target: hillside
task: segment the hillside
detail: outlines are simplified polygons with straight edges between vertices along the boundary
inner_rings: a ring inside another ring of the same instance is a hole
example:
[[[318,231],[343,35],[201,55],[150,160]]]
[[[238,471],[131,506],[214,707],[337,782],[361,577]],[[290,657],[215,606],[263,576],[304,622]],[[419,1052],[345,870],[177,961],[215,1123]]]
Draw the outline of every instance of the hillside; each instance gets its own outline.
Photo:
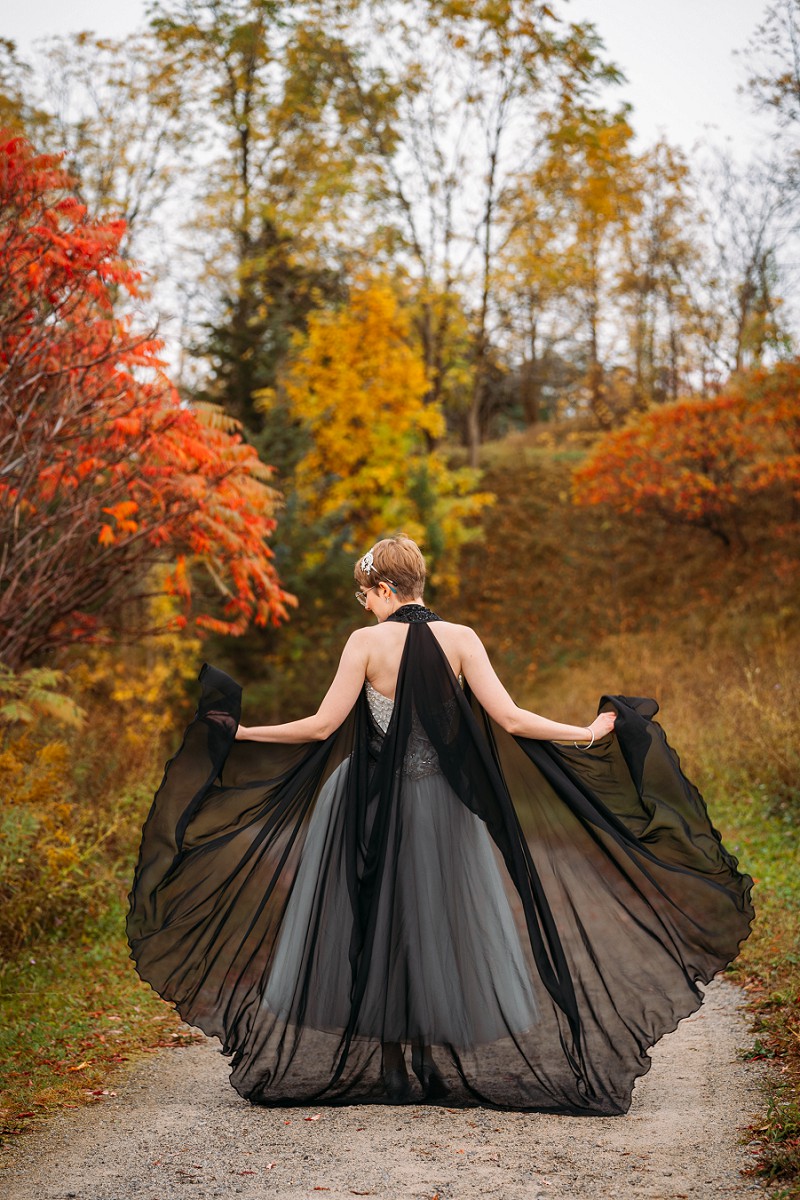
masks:
[[[447,603],[448,616],[476,622],[511,683],[549,678],[555,670],[604,657],[623,639],[623,678],[597,680],[599,688],[665,687],[658,665],[665,655],[683,649],[690,658],[702,649],[706,663],[733,650],[738,657],[765,652],[800,636],[800,608],[796,600],[800,571],[797,542],[791,543],[764,508],[754,506],[742,524],[747,549],[732,550],[706,531],[649,519],[620,518],[611,511],[577,507],[571,500],[571,474],[592,440],[590,435],[546,433],[511,437],[487,447],[485,486],[496,494],[496,503],[485,517],[485,539],[464,554],[459,599]],[[631,638],[639,648],[635,659],[628,654]]]

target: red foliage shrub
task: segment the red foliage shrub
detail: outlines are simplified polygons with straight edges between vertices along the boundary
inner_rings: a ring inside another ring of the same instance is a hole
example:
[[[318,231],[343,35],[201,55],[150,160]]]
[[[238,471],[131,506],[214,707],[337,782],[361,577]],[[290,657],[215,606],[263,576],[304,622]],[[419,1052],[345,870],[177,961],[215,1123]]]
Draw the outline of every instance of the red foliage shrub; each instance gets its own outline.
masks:
[[[15,667],[67,642],[107,638],[124,602],[128,633],[138,607],[130,602],[167,590],[182,596],[185,620],[224,632],[241,633],[250,620],[275,623],[285,615],[288,598],[279,585],[266,539],[274,530],[277,495],[268,485],[269,471],[221,413],[184,406],[165,373],[159,341],[134,333],[130,318],[119,313],[120,301],[138,295],[141,276],[119,253],[123,222],[92,219],[75,197],[57,158],[37,155],[24,139],[0,138],[0,659]]]
[[[653,409],[623,429],[604,436],[574,475],[574,499],[582,505],[608,505],[617,512],[638,515],[655,514],[667,521],[705,528],[729,545],[737,531],[739,514],[750,499],[777,487],[800,498],[800,362],[782,363],[771,370],[760,370],[733,382],[725,393],[707,400],[687,400]]]

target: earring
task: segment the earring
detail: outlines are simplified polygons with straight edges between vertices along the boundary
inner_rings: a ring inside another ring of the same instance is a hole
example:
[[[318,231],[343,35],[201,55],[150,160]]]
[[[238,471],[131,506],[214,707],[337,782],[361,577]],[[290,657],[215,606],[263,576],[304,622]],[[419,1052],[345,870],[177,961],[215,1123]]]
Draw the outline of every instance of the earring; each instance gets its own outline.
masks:
[[[385,600],[387,604],[390,603],[390,597],[387,595],[385,598]]]

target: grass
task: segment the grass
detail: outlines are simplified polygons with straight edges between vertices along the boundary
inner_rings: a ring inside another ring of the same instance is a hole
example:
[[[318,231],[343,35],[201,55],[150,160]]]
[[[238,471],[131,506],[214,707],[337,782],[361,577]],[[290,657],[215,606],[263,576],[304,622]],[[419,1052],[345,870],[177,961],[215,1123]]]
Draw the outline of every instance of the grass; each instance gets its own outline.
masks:
[[[796,838],[770,820],[765,823],[758,798],[753,798],[751,805],[740,804],[728,815],[729,805],[721,799],[714,806],[723,824],[729,824],[740,844],[742,856],[755,877],[754,900],[758,911],[755,930],[731,971],[732,977],[747,989],[753,1024],[753,1044],[744,1057],[764,1061],[767,1066],[765,1086],[766,1116],[751,1132],[761,1142],[761,1150],[752,1173],[780,1186],[773,1196],[788,1200],[800,1197],[800,994],[800,871],[797,860]]]
[[[125,906],[121,894],[114,894],[102,919],[87,927],[80,942],[49,940],[0,967],[0,1059],[4,1066],[0,1094],[0,1134],[7,1144],[57,1108],[100,1102],[111,1093],[121,1065],[155,1048],[182,1045],[196,1038],[171,1009],[139,980],[128,958],[123,932]]]
[[[749,806],[740,805],[730,817],[742,847],[742,853],[757,881],[753,894],[758,916],[754,931],[732,973],[748,990],[753,1023],[753,1045],[747,1056],[767,1062],[766,1117],[752,1132],[761,1141],[761,1152],[752,1172],[780,1186],[774,1195],[784,1200],[800,1198],[800,867],[798,861],[796,833],[772,820],[764,821],[760,798],[754,798]],[[718,809],[724,816],[727,806],[721,801]]]

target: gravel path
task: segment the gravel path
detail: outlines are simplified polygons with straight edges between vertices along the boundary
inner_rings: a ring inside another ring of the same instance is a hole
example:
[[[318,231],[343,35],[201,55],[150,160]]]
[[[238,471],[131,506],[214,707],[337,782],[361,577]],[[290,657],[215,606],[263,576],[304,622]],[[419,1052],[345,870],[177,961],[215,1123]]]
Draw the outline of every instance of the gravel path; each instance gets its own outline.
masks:
[[[739,1175],[750,1155],[740,1141],[743,1129],[759,1112],[758,1066],[739,1061],[736,1050],[753,1042],[742,1013],[743,993],[726,981],[711,984],[703,1007],[655,1048],[653,1069],[637,1085],[630,1114],[617,1118],[582,1118],[428,1106],[270,1109],[251,1107],[227,1085],[227,1064],[209,1043],[157,1054],[133,1068],[115,1084],[116,1092],[92,1108],[63,1113],[22,1143],[0,1176],[0,1193],[9,1200],[151,1200],[276,1197],[292,1200],[349,1200],[354,1196],[375,1196],[390,1200],[596,1200],[600,1199],[723,1200],[766,1195],[759,1185]]]

